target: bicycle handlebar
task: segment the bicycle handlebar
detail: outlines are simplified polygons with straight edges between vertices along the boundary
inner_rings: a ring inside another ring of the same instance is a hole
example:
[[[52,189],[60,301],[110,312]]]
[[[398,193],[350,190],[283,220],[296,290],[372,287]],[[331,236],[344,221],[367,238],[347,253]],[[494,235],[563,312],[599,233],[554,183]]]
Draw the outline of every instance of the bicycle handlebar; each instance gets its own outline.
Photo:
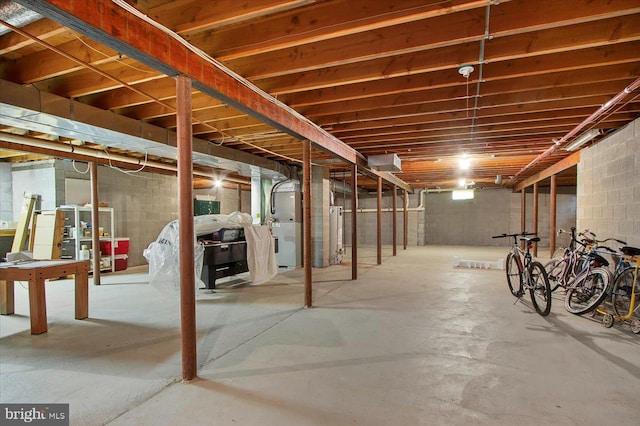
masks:
[[[523,233],[510,234],[502,233],[504,234],[494,236],[492,237],[493,239],[502,238],[514,237],[523,236],[536,235],[536,233],[522,232]]]

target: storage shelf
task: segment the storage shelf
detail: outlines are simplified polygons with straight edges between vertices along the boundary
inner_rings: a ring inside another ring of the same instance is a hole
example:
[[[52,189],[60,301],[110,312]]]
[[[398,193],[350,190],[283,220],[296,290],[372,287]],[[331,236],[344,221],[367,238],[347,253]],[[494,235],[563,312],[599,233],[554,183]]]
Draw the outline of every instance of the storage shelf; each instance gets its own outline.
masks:
[[[84,218],[92,213],[92,207],[62,205],[57,209],[65,212],[65,218],[69,220],[70,225],[65,224],[65,227],[69,226],[76,229],[74,237],[65,237],[63,241],[73,253],[73,255],[66,254],[65,258],[80,259],[81,245],[93,246],[93,238],[89,236],[79,236],[78,231],[80,228],[81,217]],[[111,241],[111,256],[105,256],[110,258],[110,266],[107,268],[101,268],[101,271],[108,271],[115,272],[115,230],[114,209],[109,207],[98,207],[99,214],[109,214],[109,237],[99,237],[100,241]],[[94,256],[100,252],[100,247],[91,247],[94,252]],[[75,247],[70,247],[72,243]]]

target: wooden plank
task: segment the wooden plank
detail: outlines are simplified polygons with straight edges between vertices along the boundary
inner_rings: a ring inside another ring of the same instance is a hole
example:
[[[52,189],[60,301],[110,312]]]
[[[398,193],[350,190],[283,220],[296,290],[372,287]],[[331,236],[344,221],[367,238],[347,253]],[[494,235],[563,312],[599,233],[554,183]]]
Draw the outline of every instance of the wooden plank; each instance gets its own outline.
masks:
[[[23,250],[25,244],[29,226],[31,223],[31,219],[36,201],[39,200],[40,196],[36,194],[29,193],[25,193],[17,226],[16,227],[16,231],[12,245],[11,252],[19,252]]]
[[[33,255],[34,259],[45,260],[60,259],[62,250],[61,248],[64,229],[64,211],[52,210],[54,211],[42,211],[37,217],[33,250]]]

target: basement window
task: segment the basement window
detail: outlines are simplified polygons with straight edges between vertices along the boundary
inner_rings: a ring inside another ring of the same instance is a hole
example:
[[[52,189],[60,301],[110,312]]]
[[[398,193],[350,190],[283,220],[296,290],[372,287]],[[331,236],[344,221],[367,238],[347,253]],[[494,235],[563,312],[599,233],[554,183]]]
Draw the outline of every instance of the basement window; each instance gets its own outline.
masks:
[[[452,200],[465,200],[474,199],[474,190],[472,189],[467,189],[463,190],[453,190],[452,193]]]

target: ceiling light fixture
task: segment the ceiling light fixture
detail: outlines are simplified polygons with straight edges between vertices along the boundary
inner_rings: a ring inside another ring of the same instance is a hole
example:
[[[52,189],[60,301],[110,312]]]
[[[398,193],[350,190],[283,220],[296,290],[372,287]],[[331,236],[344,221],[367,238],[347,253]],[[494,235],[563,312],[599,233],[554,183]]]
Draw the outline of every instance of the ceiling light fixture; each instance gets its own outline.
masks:
[[[572,143],[564,149],[568,151],[573,151],[577,149],[594,138],[602,134],[601,129],[590,129],[572,142]]]
[[[467,170],[470,168],[471,164],[471,159],[469,158],[465,155],[463,155],[463,157],[458,160],[458,164],[460,169],[463,170]]]

